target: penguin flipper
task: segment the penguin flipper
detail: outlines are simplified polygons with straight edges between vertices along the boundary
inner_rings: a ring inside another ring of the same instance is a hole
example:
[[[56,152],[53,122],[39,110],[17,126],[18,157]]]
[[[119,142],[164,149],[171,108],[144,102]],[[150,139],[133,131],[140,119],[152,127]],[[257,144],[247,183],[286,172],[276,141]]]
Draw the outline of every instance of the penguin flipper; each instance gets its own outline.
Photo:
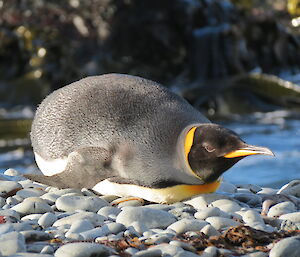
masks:
[[[114,152],[101,147],[84,147],[86,148],[81,148],[69,154],[67,166],[63,172],[50,176],[39,175],[29,174],[23,175],[28,179],[44,184],[60,188],[84,188],[91,188],[97,183],[109,177],[114,176],[114,172],[111,168],[111,164]]]

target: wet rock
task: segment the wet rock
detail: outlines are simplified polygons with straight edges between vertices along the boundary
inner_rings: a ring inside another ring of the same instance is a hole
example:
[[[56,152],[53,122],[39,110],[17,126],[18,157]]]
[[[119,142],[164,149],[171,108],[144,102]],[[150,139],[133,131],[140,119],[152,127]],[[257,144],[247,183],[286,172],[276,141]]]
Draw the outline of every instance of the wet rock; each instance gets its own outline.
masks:
[[[5,169],[4,175],[13,176],[19,176],[20,174],[17,170],[10,168],[6,170]]]

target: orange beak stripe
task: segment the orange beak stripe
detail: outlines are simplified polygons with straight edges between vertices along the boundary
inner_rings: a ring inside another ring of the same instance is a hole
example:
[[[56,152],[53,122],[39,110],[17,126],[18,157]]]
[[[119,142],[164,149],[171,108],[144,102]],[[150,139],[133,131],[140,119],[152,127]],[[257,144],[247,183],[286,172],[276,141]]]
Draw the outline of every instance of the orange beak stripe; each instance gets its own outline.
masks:
[[[236,150],[229,153],[223,156],[226,158],[231,158],[242,157],[251,155],[255,155],[260,154],[274,156],[274,153],[269,149],[265,147],[251,146],[245,148]]]

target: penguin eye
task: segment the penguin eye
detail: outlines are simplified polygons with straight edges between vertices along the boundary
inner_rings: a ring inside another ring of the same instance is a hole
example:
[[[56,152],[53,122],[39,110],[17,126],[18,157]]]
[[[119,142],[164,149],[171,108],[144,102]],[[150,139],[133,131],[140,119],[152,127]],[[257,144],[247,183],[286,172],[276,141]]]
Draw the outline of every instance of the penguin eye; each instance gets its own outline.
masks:
[[[215,151],[216,149],[210,145],[206,143],[204,143],[203,146],[206,150],[206,151],[210,153]]]

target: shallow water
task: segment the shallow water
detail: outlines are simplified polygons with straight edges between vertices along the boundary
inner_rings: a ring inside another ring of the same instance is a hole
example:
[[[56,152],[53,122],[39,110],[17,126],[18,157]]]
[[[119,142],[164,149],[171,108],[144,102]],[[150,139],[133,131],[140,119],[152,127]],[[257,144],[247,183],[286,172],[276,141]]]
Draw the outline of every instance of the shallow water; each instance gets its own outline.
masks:
[[[224,179],[233,183],[238,184],[252,183],[262,186],[275,187],[279,187],[294,179],[300,179],[300,119],[286,119],[282,113],[272,113],[267,115],[250,116],[252,117],[243,121],[233,122],[227,122],[222,124],[238,133],[247,143],[269,147],[275,153],[275,157],[267,156],[251,156],[247,157],[238,163],[224,174]],[[14,168],[23,173],[29,173],[37,169],[34,164],[33,155],[30,149],[24,150],[21,146],[17,149],[4,152],[0,152],[0,173],[4,172],[7,168]]]

